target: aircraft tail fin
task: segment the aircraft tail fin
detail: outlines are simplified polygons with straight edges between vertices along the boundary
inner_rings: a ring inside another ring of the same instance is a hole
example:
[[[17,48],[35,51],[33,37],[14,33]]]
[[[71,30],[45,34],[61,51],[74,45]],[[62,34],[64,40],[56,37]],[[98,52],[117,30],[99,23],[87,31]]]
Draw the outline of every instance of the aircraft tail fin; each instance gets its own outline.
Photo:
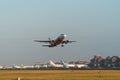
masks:
[[[52,41],[50,37],[48,38],[50,43],[51,45],[52,43]]]
[[[61,64],[65,64],[63,60],[61,60]]]
[[[49,38],[48,38],[50,42],[51,40],[50,36]]]
[[[61,63],[65,68],[69,68],[67,64],[62,60],[61,59]]]
[[[51,66],[55,66],[55,63],[54,62],[50,60],[49,63]]]

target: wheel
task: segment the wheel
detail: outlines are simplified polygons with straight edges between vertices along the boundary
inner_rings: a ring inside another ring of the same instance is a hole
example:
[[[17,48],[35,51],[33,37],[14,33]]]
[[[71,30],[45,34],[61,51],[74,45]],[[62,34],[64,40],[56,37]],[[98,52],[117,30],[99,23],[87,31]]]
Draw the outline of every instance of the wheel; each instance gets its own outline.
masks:
[[[61,45],[61,47],[64,47],[64,45]]]

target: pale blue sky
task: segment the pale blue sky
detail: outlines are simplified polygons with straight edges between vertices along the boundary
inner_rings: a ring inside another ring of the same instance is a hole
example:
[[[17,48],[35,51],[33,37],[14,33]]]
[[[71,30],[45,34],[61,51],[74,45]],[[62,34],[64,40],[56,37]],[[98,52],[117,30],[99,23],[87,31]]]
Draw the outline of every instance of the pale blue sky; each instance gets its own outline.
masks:
[[[0,54],[0,64],[2,65],[23,64],[33,64],[37,62],[45,63],[49,61],[50,59],[54,61],[58,61],[62,59],[66,61],[88,60],[89,60],[95,55],[100,55],[104,57],[109,56],[114,56],[112,55],[120,56],[120,9],[120,0],[0,0]],[[54,39],[62,33],[64,33],[68,34],[67,39],[78,41],[75,43],[69,44],[62,48],[60,46],[53,48],[45,48],[41,46],[44,44],[38,43],[34,43],[33,40],[39,39],[43,40],[47,40],[49,36],[53,39]]]

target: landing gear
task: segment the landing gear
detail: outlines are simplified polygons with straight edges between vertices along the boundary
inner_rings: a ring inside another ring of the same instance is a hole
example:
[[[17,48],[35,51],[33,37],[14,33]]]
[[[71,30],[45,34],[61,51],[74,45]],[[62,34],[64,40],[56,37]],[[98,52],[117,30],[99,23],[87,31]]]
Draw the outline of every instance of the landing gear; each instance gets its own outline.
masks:
[[[61,46],[62,47],[64,47],[63,43]]]

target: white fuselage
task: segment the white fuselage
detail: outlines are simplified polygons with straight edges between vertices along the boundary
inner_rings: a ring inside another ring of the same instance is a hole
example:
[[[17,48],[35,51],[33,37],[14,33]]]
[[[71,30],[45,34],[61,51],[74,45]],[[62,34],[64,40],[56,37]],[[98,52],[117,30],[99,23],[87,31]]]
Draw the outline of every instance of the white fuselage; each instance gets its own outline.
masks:
[[[64,34],[62,34],[53,42],[52,42],[50,47],[53,47],[58,45],[62,43],[63,43],[63,41],[66,37],[68,35]]]

